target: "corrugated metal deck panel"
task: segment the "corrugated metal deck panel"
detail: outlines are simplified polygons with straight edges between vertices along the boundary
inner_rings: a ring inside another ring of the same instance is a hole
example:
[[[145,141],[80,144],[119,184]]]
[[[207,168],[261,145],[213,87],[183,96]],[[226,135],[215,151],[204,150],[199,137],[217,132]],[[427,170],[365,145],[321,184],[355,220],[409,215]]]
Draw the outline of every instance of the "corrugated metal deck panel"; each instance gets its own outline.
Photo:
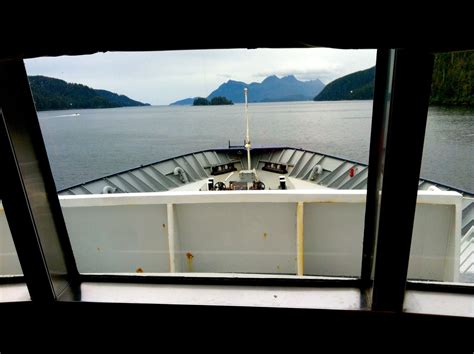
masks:
[[[345,161],[339,161],[339,165],[334,169],[332,170],[330,174],[327,175],[319,180],[318,183],[325,186],[330,186],[328,185],[342,174],[346,172],[351,164]]]
[[[367,179],[368,175],[368,167],[359,165],[359,169],[354,176],[342,184],[337,188],[342,189],[353,189],[353,187],[361,182],[362,180]]]
[[[308,179],[312,169],[321,162],[324,157],[325,156],[323,156],[319,154],[312,154],[305,164],[297,173],[295,177],[303,179]],[[308,176],[308,178],[305,178],[305,176]]]
[[[347,168],[343,170],[343,172],[339,174],[339,176],[332,180],[333,181],[328,184],[328,187],[332,188],[339,189],[339,186],[343,185],[345,183],[356,176],[355,172],[360,166],[356,164],[351,164],[351,163],[346,166]],[[355,171],[353,177],[351,177],[350,172],[351,174],[351,170]]]

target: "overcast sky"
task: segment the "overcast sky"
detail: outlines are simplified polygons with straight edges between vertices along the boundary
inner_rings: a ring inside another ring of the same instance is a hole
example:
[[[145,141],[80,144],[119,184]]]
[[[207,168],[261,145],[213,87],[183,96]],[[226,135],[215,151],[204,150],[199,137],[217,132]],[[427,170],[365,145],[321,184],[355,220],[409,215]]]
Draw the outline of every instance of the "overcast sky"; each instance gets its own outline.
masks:
[[[156,105],[164,105],[183,98],[201,96],[206,97],[221,84],[230,79],[247,82],[260,82],[269,75],[285,76],[294,75],[300,80],[310,80],[319,78],[325,84],[337,78],[352,72],[369,68],[375,64],[376,50],[341,50],[322,48],[306,48],[304,49],[256,49],[206,50],[128,53],[118,52],[101,53],[83,56],[47,57],[25,60],[28,75],[42,75],[62,79],[68,82],[80,83],[98,89],[104,89],[128,96],[130,98]]]

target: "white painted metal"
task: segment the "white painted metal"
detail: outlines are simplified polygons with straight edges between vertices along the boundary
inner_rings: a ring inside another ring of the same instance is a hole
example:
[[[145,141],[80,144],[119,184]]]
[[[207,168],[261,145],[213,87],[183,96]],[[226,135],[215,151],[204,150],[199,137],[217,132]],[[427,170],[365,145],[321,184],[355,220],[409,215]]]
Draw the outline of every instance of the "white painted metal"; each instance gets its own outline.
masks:
[[[329,276],[355,276],[359,277],[361,273],[361,261],[363,238],[365,207],[365,202],[353,203],[343,203],[324,202],[320,203],[305,203],[304,221],[305,227],[305,274],[313,274]]]
[[[17,284],[0,284],[0,303],[9,302],[29,301],[31,300],[28,289],[25,283],[21,283]]]
[[[204,204],[223,203],[240,203],[244,202],[255,203],[281,203],[288,202],[295,203],[300,202],[357,203],[365,202],[366,191],[362,190],[341,190],[320,189],[316,190],[287,190],[269,191],[265,190],[235,191],[229,191],[211,192],[203,191],[199,192],[193,191],[174,192],[138,193],[98,195],[60,196],[60,202],[63,207],[115,206],[122,205],[133,205],[166,204],[170,203],[177,204],[193,204],[200,203]],[[438,198],[431,192],[422,192],[417,202],[427,202],[430,200],[434,203]],[[447,195],[440,197],[449,202],[450,196],[455,199],[459,194],[454,192],[443,192]]]
[[[451,281],[459,281],[460,259],[460,250],[462,215],[462,196],[458,194],[458,197],[453,198],[448,201],[443,198],[437,198],[433,199],[433,195],[446,195],[447,192],[434,191],[430,197],[431,199],[430,203],[416,208],[414,227],[408,273],[408,277],[412,278]],[[445,273],[441,276],[442,270]],[[420,190],[419,195],[427,192],[422,193]]]
[[[360,289],[283,287],[231,286],[182,285],[136,284],[129,288],[123,284],[82,283],[81,288],[81,300],[87,302],[117,302],[124,303],[128,302],[133,298],[133,303],[153,303],[189,305],[228,306],[245,306],[295,308],[307,308],[360,310]]]
[[[136,205],[119,205],[104,207],[99,206],[81,207],[63,207],[63,212],[79,271],[84,273],[91,272],[169,272],[169,257],[167,204],[153,205]]]
[[[168,239],[169,255],[169,260],[170,270],[171,274],[176,272],[176,262],[175,258],[176,254],[176,234],[175,230],[176,226],[174,208],[174,204],[167,204],[167,225],[164,227],[167,228]]]
[[[79,207],[102,206],[165,204],[226,203],[240,203],[244,202],[263,203],[299,202],[332,203],[365,203],[366,191],[362,190],[307,189],[309,190],[269,190],[229,191],[210,192],[204,191],[199,192],[191,191],[176,192],[172,191],[166,192],[95,195],[59,196],[62,207]],[[448,204],[454,205],[463,198],[459,193],[451,191],[438,192],[424,191],[418,191],[417,204],[443,205]]]
[[[79,270],[84,273],[132,273],[137,272],[156,273],[181,272],[255,273],[294,275],[298,273],[298,253],[294,235],[299,235],[296,221],[302,219],[304,232],[303,262],[305,275],[346,276],[360,276],[365,199],[365,190],[314,190],[193,192],[176,192],[65,196],[59,196]],[[455,192],[425,192],[419,193],[408,278],[456,281],[459,271],[461,195]],[[301,219],[297,217],[297,203],[305,203]],[[3,228],[0,240],[11,239],[8,229]],[[0,214],[0,222],[6,223],[4,214]],[[2,262],[12,262],[2,255]]]
[[[16,251],[10,231],[3,207],[0,200],[0,275],[18,275],[22,274],[21,268]]]
[[[456,216],[456,204],[449,205],[433,205],[419,205],[416,209],[413,236],[412,240],[408,273],[408,279],[417,279],[457,281],[459,274],[459,251],[460,235],[459,222]],[[459,235],[453,238],[452,235]]]
[[[434,314],[452,316],[474,317],[474,297],[469,294],[460,294],[436,292],[420,291],[413,291],[411,290],[406,292],[404,304],[404,311],[413,313]]]
[[[193,272],[259,273],[280,274],[296,274],[296,244],[295,240],[296,230],[296,203],[260,203],[244,202],[242,203],[218,203],[176,204],[175,209],[181,248],[180,260],[184,271]]]
[[[298,201],[297,206],[297,275],[301,276],[304,275],[304,203]]]

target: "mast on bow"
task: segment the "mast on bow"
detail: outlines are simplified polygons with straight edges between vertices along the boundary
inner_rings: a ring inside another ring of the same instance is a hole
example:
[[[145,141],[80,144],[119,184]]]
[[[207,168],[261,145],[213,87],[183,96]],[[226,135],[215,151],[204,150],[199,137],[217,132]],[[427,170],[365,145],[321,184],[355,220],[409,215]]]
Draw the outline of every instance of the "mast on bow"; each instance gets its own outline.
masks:
[[[245,105],[246,126],[246,129],[245,147],[247,151],[248,166],[248,170],[251,170],[251,159],[250,150],[251,146],[249,129],[249,125],[248,104],[248,89],[244,87]]]

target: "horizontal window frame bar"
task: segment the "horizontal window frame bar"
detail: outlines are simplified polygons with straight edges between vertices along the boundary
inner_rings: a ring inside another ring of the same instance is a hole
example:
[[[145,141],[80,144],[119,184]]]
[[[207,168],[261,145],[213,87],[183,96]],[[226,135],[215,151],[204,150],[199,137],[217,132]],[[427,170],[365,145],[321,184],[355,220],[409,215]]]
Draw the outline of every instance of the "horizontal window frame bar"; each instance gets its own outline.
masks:
[[[81,297],[78,301],[100,303],[122,303],[167,305],[178,306],[215,306],[261,308],[273,309],[277,308],[314,309],[329,309],[358,311],[367,310],[366,303],[359,288],[353,287],[327,287],[323,288],[303,287],[259,286],[249,285],[238,286],[220,285],[172,284],[144,284],[83,282],[80,287]]]
[[[26,281],[24,276],[22,275],[3,275],[1,276],[0,277],[0,285],[9,284],[14,284],[25,283]]]
[[[266,277],[263,274],[262,277],[230,276],[223,275],[219,276],[210,276],[162,275],[140,275],[118,274],[80,274],[79,279],[81,283],[87,282],[94,283],[148,284],[163,285],[218,285],[241,286],[269,286],[327,288],[327,287],[336,288],[362,288],[362,282],[360,278],[345,277],[339,277],[332,279],[328,277],[293,278],[289,277]]]
[[[459,294],[474,294],[474,282],[472,285],[468,283],[449,283],[437,282],[423,281],[407,280],[406,286],[406,290],[423,291],[437,292]]]
[[[120,274],[80,274],[79,279],[81,283],[88,282],[95,283],[145,284],[168,285],[218,285],[241,286],[269,286],[325,288],[329,287],[338,288],[344,288],[342,287],[365,289],[366,285],[364,281],[360,278],[352,277],[324,277],[310,276],[302,278],[295,278],[281,276],[275,277],[270,276],[266,278],[264,274],[259,277],[246,276],[241,274],[239,277],[222,275],[214,276],[200,275],[192,276],[177,274],[171,275],[142,275]],[[407,280],[406,290],[427,291],[460,294],[474,294],[474,284],[464,283],[449,283],[425,281]],[[19,277],[15,277],[15,282],[21,282]]]

